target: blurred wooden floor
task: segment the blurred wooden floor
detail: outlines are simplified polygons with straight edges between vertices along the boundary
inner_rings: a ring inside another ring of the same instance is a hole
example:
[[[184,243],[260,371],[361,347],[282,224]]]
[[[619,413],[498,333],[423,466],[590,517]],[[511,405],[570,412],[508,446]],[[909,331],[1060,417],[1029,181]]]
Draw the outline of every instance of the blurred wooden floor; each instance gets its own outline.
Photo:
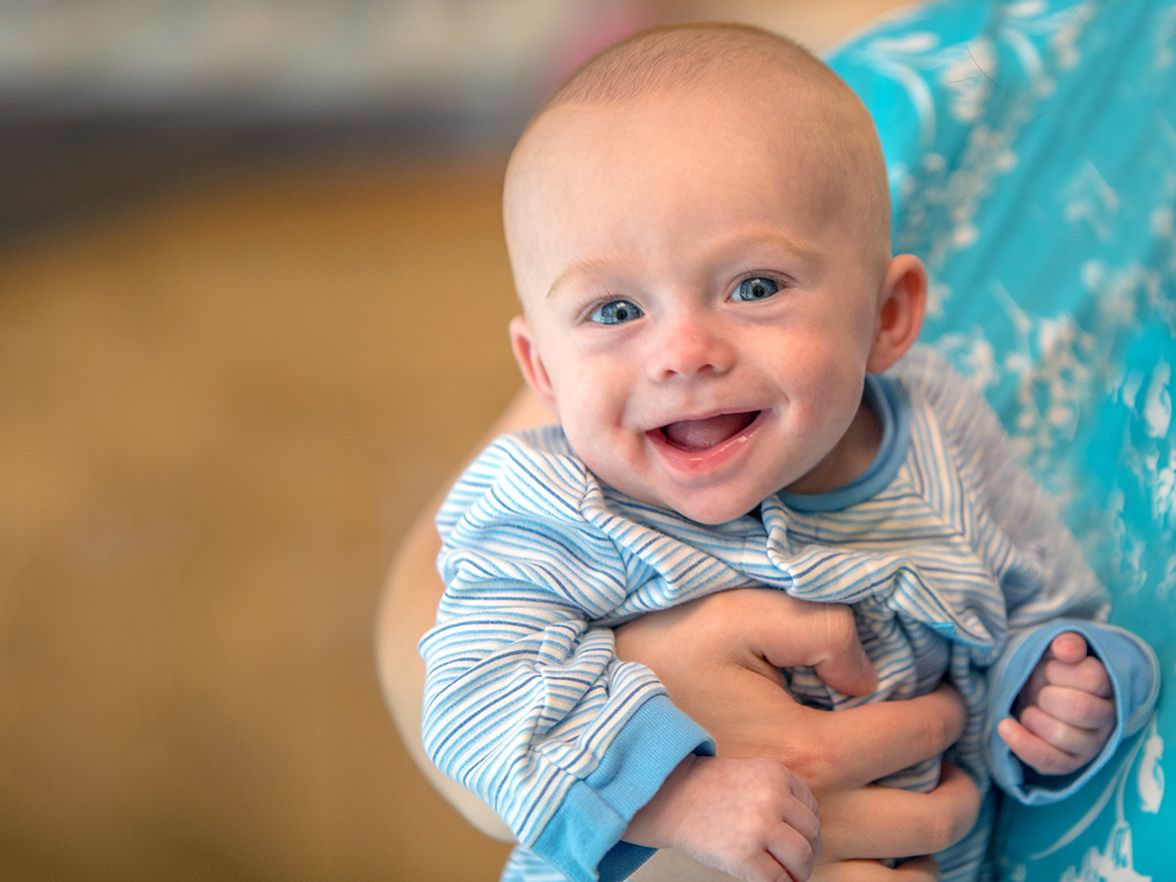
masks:
[[[238,173],[0,249],[0,878],[7,880],[283,880],[448,880],[494,879],[504,851],[461,823],[411,766],[377,692],[371,641],[375,605],[391,553],[410,520],[516,387],[505,329],[513,304],[499,226],[499,162]]]

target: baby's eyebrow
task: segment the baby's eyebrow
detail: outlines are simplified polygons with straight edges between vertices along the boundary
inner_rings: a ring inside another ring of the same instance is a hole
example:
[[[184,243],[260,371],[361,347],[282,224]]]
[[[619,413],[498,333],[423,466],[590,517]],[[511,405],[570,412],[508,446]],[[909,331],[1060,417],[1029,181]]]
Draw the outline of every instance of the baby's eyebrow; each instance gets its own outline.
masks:
[[[604,259],[599,257],[588,257],[574,260],[561,271],[546,293],[545,299],[549,299],[555,295],[559,289],[578,276],[606,274],[609,268],[608,262]]]
[[[728,248],[737,247],[765,246],[776,250],[787,252],[793,256],[808,261],[818,260],[821,255],[820,250],[812,243],[802,237],[795,237],[774,231],[766,232],[752,231],[739,233],[729,242],[724,243],[724,247]]]

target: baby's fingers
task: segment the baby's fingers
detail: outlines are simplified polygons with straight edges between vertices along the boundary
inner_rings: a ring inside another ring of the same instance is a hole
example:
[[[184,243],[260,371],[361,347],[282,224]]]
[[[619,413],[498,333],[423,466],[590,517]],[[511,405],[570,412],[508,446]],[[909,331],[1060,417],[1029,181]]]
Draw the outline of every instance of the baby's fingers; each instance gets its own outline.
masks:
[[[776,859],[770,852],[764,851],[749,860],[743,868],[726,868],[727,872],[739,874],[735,877],[748,882],[778,882],[782,879],[791,877],[794,882],[803,882],[808,876],[796,876]],[[722,879],[731,878],[723,874]]]
[[[1050,744],[1013,718],[1007,718],[998,723],[998,733],[1015,756],[1030,767],[1043,774],[1066,774],[1075,770],[1084,764],[1071,755]]]
[[[801,882],[808,879],[812,872],[817,849],[816,840],[803,835],[794,828],[786,824],[781,824],[770,835],[766,843],[767,849],[773,860],[785,868],[795,882]]]
[[[1048,651],[1047,656],[1057,659],[1065,663],[1072,664],[1076,663],[1087,657],[1087,644],[1085,640],[1080,634],[1071,631],[1060,634],[1051,641]]]
[[[1047,660],[1044,666],[1045,681],[1050,684],[1084,691],[1103,698],[1111,698],[1113,691],[1109,677],[1103,664],[1096,657],[1088,656],[1075,663],[1070,663],[1054,659]]]
[[[1061,723],[1084,730],[1089,730],[1104,736],[1110,731],[1115,719],[1114,703],[1109,699],[1081,689],[1055,685],[1047,685],[1038,693],[1037,706],[1048,715]]]
[[[1051,746],[1072,758],[1062,773],[1075,770],[1095,757],[1105,742],[1110,726],[1097,730],[1078,727],[1057,719],[1037,706],[1032,706],[1025,709],[1020,718],[1022,725],[1034,735],[1042,739]]]
[[[1023,710],[1019,721],[1009,718],[999,723],[998,732],[1015,755],[1042,774],[1068,774],[1084,766],[1097,755],[1106,741],[1111,727],[1109,724],[1098,729],[1091,729],[1075,726],[1055,718],[1035,704]]]

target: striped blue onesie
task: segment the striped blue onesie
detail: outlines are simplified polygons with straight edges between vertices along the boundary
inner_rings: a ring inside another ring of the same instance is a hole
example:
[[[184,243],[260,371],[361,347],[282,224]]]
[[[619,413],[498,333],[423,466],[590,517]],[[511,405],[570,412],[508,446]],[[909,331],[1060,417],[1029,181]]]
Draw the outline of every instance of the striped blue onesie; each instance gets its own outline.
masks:
[[[636,616],[722,590],[756,584],[781,589],[802,600],[852,604],[861,641],[877,668],[879,689],[866,700],[837,694],[804,668],[786,671],[791,692],[806,702],[829,708],[927,693],[946,677],[962,692],[968,709],[966,730],[952,755],[987,791],[990,780],[1028,804],[1058,800],[1081,786],[1147,717],[1159,686],[1154,653],[1135,637],[1103,622],[1108,600],[1049,501],[1018,464],[997,420],[983,400],[930,350],[916,349],[886,375],[867,377],[866,399],[884,426],[882,446],[870,470],[842,489],[819,495],[777,494],[740,519],[709,527],[634,500],[597,481],[571,451],[557,426],[503,437],[488,447],[457,482],[437,517],[443,545],[438,564],[447,587],[434,628],[421,640],[427,671],[422,740],[433,763],[491,804],[521,842],[502,877],[509,880],[626,879],[652,852],[621,840],[629,821],[685,755],[715,749],[708,734],[676,707],[650,669],[615,658],[612,627]],[[1072,776],[1030,780],[993,731],[1052,638],[1064,630],[1080,631],[1108,669],[1116,692],[1117,729],[1098,759]],[[964,841],[939,857],[944,880],[977,879],[992,819],[989,812]],[[884,783],[927,790],[938,782],[939,761],[907,770]]]

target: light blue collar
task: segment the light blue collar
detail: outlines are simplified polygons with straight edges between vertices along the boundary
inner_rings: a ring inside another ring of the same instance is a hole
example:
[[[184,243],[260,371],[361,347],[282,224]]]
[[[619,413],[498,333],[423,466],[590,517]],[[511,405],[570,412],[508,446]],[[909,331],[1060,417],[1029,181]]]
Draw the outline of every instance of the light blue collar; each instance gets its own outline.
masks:
[[[848,484],[824,493],[810,494],[779,492],[778,497],[785,506],[799,512],[826,512],[843,510],[873,497],[892,481],[906,458],[910,440],[909,401],[905,391],[897,381],[885,376],[870,374],[865,378],[864,403],[872,408],[881,425],[882,437],[875,459],[867,470]]]

